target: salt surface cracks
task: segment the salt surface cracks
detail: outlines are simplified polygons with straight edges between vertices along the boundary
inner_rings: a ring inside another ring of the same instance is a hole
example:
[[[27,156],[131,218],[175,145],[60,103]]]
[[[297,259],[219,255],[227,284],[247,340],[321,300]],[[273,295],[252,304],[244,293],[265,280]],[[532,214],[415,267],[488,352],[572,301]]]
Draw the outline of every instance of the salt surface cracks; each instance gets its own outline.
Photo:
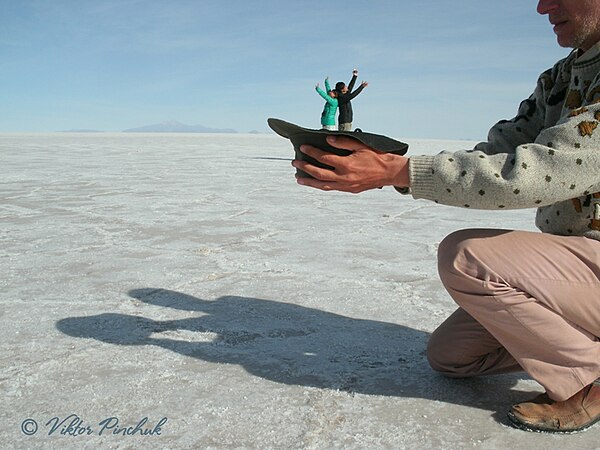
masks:
[[[0,437],[7,448],[151,448],[509,448],[597,448],[596,431],[563,438],[529,434],[507,427],[504,414],[511,403],[527,398],[540,387],[530,380],[513,375],[462,381],[439,378],[428,368],[423,354],[428,334],[455,308],[434,273],[437,242],[456,228],[482,226],[533,229],[533,211],[467,212],[406,198],[389,188],[356,195],[319,192],[296,186],[290,161],[293,153],[289,142],[275,135],[53,134],[0,134],[0,351]],[[97,436],[99,422],[117,416],[121,427],[133,427],[145,417],[155,426],[165,416],[161,436]],[[95,433],[83,436],[48,434],[47,421],[75,414]],[[472,142],[409,141],[413,153],[472,147]],[[26,435],[32,425],[34,419],[39,428],[35,435]]]

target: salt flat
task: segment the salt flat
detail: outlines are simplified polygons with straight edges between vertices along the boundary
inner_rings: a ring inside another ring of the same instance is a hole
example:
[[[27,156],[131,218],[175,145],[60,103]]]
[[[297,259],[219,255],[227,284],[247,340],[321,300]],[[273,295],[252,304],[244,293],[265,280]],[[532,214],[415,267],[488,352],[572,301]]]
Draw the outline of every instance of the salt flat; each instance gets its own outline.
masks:
[[[424,354],[428,335],[455,307],[436,277],[436,245],[450,231],[471,226],[533,229],[534,210],[497,212],[464,211],[403,197],[390,188],[355,195],[319,192],[295,185],[291,144],[276,135],[131,134],[0,134],[0,440],[3,448],[236,448],[265,449],[400,448],[564,449],[599,448],[599,427],[570,437],[519,432],[508,425],[504,414],[512,403],[527,399],[542,388],[526,376],[510,375],[460,381],[442,378],[429,369]],[[407,140],[413,153],[470,147],[474,143]]]

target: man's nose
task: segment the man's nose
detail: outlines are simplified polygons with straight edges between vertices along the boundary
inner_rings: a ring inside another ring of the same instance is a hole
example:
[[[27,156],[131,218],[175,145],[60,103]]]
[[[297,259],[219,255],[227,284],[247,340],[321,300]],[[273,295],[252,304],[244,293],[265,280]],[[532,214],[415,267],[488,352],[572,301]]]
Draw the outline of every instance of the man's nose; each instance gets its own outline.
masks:
[[[556,10],[559,6],[559,0],[539,0],[538,3],[537,8],[537,12],[540,14],[548,14]]]

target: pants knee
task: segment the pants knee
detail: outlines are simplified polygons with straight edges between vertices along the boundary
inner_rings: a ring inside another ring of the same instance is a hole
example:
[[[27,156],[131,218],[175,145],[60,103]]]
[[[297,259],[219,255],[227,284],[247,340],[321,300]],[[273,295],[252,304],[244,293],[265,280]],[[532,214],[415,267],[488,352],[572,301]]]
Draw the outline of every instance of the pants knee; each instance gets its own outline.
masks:
[[[447,337],[440,337],[439,334],[434,331],[430,337],[429,341],[428,341],[426,354],[428,363],[433,370],[447,376],[453,376],[457,377],[460,376],[456,363],[452,358],[452,351],[448,347],[449,343]]]
[[[443,284],[451,294],[455,291],[460,292],[468,291],[474,294],[481,290],[481,281],[496,277],[493,259],[501,249],[494,248],[491,238],[504,231],[499,230],[479,229],[467,229],[454,232],[446,237],[440,244],[438,250],[438,273]]]
[[[439,245],[438,250],[438,272],[441,280],[446,287],[450,284],[452,284],[452,280],[456,278],[456,276],[461,274],[466,258],[463,257],[467,252],[469,241],[473,235],[473,230],[459,230],[445,237]]]

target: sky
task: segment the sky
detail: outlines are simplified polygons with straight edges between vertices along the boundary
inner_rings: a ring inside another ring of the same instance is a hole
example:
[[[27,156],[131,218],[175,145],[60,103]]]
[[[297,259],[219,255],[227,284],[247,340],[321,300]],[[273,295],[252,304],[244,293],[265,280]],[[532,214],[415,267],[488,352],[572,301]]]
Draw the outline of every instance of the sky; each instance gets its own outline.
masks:
[[[313,89],[328,76],[332,82],[350,80],[353,68],[359,69],[359,82],[368,80],[369,86],[353,101],[355,127],[397,138],[485,139],[488,129],[498,120],[514,117],[519,103],[533,92],[538,75],[570,52],[558,46],[547,17],[536,14],[537,1],[427,0],[419,2],[391,0],[328,2],[285,0],[0,0],[0,132],[41,132],[80,129],[116,131],[172,120],[191,125],[267,132],[266,118],[275,117],[318,129],[324,102]]]

